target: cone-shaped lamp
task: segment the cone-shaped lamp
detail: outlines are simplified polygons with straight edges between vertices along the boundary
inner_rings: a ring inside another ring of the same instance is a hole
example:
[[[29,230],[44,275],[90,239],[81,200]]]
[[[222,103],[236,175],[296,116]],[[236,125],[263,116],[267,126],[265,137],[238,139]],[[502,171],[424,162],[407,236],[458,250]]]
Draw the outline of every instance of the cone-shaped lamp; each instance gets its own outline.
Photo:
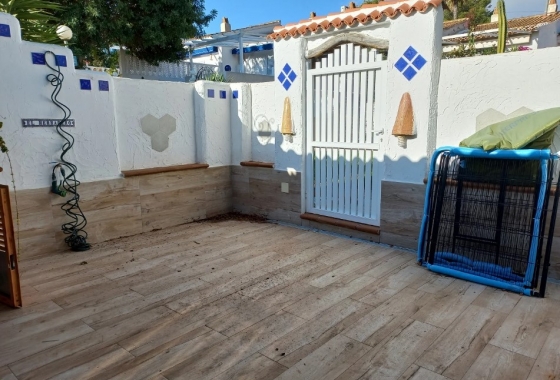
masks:
[[[395,123],[393,129],[392,134],[398,137],[398,143],[400,147],[406,147],[406,137],[411,137],[415,135],[414,124],[414,119],[412,103],[411,98],[409,93],[404,93],[401,99]]]
[[[284,135],[294,135],[293,128],[291,112],[291,105],[290,101],[288,97],[286,97],[284,102],[284,106],[282,119],[281,132]]]

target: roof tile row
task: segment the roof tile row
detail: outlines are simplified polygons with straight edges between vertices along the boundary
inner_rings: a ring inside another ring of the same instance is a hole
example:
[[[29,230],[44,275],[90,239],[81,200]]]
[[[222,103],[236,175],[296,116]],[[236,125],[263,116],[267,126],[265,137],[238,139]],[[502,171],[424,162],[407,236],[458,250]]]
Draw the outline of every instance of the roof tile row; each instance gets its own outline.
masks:
[[[384,1],[378,4],[365,4],[360,8],[350,8],[343,12],[330,14],[327,16],[313,17],[308,20],[303,20],[297,23],[289,24],[274,28],[274,32],[267,37],[271,39],[279,39],[291,37],[295,37],[309,33],[313,33],[346,27],[356,26],[359,24],[365,24],[374,21],[382,21],[385,17],[394,18],[401,14],[410,15],[415,11],[422,12],[427,12],[432,7],[437,7],[441,4],[442,0],[428,0],[406,1],[396,0],[398,1]]]

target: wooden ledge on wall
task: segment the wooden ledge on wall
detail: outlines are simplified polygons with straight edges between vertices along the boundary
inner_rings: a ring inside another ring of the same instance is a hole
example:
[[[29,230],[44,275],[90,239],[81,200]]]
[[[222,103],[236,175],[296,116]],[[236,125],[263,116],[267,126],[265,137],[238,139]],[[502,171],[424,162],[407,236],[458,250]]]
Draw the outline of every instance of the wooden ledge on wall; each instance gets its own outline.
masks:
[[[380,227],[339,219],[320,215],[308,213],[304,213],[300,215],[301,219],[307,220],[319,223],[322,223],[344,228],[355,230],[375,235],[380,235]]]
[[[171,166],[150,168],[133,170],[121,171],[125,178],[126,177],[141,176],[145,175],[162,173],[178,171],[200,169],[205,169],[210,166],[207,164],[196,163],[194,164],[188,164]]]
[[[253,167],[270,168],[274,168],[274,163],[267,162],[253,161],[244,161],[240,162],[240,166]]]

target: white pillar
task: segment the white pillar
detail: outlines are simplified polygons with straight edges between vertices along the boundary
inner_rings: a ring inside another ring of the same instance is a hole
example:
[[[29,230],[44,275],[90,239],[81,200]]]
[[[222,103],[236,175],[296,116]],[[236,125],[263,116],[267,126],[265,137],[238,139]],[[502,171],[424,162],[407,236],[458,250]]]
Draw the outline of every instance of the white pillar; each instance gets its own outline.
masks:
[[[244,63],[243,44],[242,35],[239,35],[238,39],[239,49],[239,71],[240,73],[244,73],[245,72],[244,67]]]

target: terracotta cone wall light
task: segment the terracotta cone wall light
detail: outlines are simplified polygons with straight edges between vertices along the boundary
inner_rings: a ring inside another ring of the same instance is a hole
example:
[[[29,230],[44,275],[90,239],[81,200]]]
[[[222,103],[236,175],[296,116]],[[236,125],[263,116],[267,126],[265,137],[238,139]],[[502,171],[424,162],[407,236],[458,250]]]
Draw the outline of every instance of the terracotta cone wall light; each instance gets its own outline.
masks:
[[[288,97],[286,97],[284,102],[284,106],[282,119],[281,132],[284,135],[294,135],[293,128],[292,118],[291,113],[291,105],[290,101]]]
[[[406,137],[413,137],[416,133],[414,129],[414,119],[412,103],[411,98],[409,93],[404,93],[401,99],[395,123],[393,127],[392,134],[398,137],[398,143],[399,147],[406,147]]]

